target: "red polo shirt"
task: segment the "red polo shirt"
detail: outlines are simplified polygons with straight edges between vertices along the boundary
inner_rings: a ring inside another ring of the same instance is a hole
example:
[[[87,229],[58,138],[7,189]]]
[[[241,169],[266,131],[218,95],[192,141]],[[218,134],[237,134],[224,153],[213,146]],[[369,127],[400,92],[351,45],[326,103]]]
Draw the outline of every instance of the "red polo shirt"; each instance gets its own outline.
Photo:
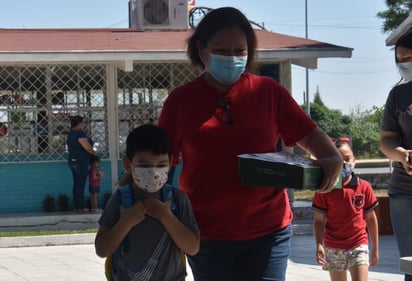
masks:
[[[176,165],[179,154],[183,157],[183,166],[178,185],[189,197],[199,226],[202,239],[215,240],[244,240],[262,236],[285,227],[291,222],[292,214],[285,189],[242,186],[237,172],[238,162],[237,155],[244,153],[274,152],[280,136],[287,145],[292,146],[317,126],[305,113],[283,87],[271,78],[244,73],[226,95],[233,123],[229,124],[222,120],[222,110],[218,104],[220,94],[205,82],[203,75],[189,83],[174,90],[166,100],[158,124],[167,131],[172,140],[174,163]]]
[[[312,207],[318,212],[326,213],[326,219],[324,239],[324,245],[328,247],[339,249],[351,249],[359,246],[368,244],[368,234],[366,228],[366,222],[364,218],[364,213],[373,210],[378,204],[371,185],[366,181],[358,178],[353,173],[351,181],[340,189],[335,189],[328,193],[321,194],[317,192],[314,197]]]

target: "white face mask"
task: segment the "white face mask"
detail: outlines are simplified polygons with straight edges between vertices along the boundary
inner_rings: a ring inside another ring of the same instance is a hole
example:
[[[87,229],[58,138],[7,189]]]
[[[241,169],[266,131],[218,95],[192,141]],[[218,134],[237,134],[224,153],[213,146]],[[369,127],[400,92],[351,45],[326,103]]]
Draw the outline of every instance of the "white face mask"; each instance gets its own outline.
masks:
[[[135,184],[140,188],[149,193],[154,193],[161,189],[167,181],[168,177],[169,167],[134,167],[133,172],[133,179]]]
[[[412,61],[408,61],[408,62],[397,63],[398,70],[401,76],[406,82],[411,81],[412,81]]]

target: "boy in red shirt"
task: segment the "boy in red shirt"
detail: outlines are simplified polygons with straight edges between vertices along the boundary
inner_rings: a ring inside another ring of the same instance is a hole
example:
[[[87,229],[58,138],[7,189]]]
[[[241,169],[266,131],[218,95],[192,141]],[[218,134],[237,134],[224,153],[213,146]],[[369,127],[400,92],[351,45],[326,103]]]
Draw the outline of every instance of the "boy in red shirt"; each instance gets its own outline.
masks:
[[[352,281],[368,281],[368,265],[376,266],[379,258],[378,249],[378,225],[376,215],[374,210],[378,203],[371,186],[368,182],[357,177],[353,172],[355,164],[355,158],[352,150],[348,142],[342,141],[337,141],[336,146],[341,154],[344,161],[344,166],[342,172],[342,188],[334,190],[328,193],[316,193],[314,197],[312,206],[315,211],[314,225],[313,227],[316,244],[316,258],[318,263],[322,265],[324,270],[328,270],[332,281],[340,281],[347,280],[347,269],[350,272]],[[368,232],[371,243],[371,254],[369,259],[368,240]]]

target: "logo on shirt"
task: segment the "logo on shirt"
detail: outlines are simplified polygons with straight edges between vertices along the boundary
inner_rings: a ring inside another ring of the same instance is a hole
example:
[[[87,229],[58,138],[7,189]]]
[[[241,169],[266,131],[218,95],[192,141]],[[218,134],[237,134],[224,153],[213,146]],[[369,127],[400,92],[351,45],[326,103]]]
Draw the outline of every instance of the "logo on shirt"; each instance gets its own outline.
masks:
[[[365,201],[365,195],[363,194],[355,194],[353,198],[353,204],[356,209],[360,209],[364,207]]]

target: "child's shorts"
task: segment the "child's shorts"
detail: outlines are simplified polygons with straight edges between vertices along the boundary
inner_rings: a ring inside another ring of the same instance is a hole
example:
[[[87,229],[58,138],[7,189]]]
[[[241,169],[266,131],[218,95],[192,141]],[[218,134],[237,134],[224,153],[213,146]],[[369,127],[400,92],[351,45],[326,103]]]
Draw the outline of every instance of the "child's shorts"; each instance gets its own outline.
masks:
[[[343,249],[337,249],[326,247],[325,248],[326,259],[327,263],[323,265],[322,269],[329,271],[345,271],[352,266],[363,265],[369,266],[369,254],[368,245],[362,245],[360,246],[349,250]]]
[[[100,189],[100,188],[99,186],[95,187],[97,186],[90,186],[89,184],[89,191],[91,194],[95,193],[99,193]]]

